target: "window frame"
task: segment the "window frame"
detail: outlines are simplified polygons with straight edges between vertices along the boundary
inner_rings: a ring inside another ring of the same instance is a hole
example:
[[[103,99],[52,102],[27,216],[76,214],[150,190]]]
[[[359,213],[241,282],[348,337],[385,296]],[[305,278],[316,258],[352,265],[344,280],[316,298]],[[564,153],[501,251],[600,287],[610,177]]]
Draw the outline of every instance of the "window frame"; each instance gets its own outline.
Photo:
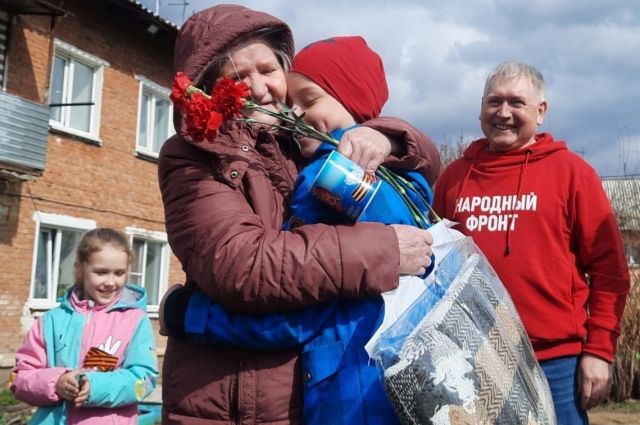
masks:
[[[39,236],[42,228],[53,229],[57,231],[68,230],[84,232],[96,228],[96,220],[85,219],[69,216],[35,211],[32,218],[35,222],[35,237],[33,245],[33,254],[29,294],[27,305],[32,310],[47,310],[55,307],[59,305],[57,299],[57,284],[56,280],[57,276],[57,268],[52,267],[51,282],[48,282],[48,299],[34,298],[36,270],[39,246]],[[61,259],[53,257],[51,265],[47,264],[47,266],[54,266]],[[54,255],[59,256],[59,246],[56,247]],[[56,286],[54,289],[52,282],[54,282]]]
[[[72,76],[70,73],[69,63],[80,63],[93,69],[93,80],[91,98],[94,103],[90,108],[90,118],[89,131],[85,131],[69,127],[70,113],[72,106],[60,107],[61,115],[61,120],[59,121],[50,117],[49,122],[50,127],[55,130],[77,136],[81,138],[90,140],[98,144],[102,143],[99,136],[103,86],[104,78],[104,69],[110,66],[108,62],[58,39],[54,39],[54,53],[51,61],[54,61],[59,57],[64,58],[67,62],[63,74],[63,96],[62,103],[68,102],[70,94],[69,85],[73,83]],[[55,63],[51,63],[50,90],[49,98],[51,98],[51,90],[53,90],[53,76],[55,67]]]
[[[0,90],[6,90],[7,86],[8,69],[9,65],[8,61],[8,57],[10,41],[11,23],[12,15],[4,10],[0,10],[0,61]]]
[[[136,154],[147,157],[157,159],[160,152],[153,151],[154,131],[154,122],[156,110],[154,99],[166,100],[169,105],[167,124],[167,139],[176,133],[173,124],[173,104],[170,99],[170,90],[152,81],[141,75],[135,75],[139,83],[138,106],[136,125]],[[147,127],[146,125],[147,140],[143,141],[140,140],[140,128],[142,117],[142,109],[144,94],[151,96],[151,99],[147,106]]]
[[[161,259],[160,276],[157,289],[158,293],[158,301],[159,303],[167,289],[169,273],[170,250],[166,232],[154,231],[133,227],[127,227],[124,232],[128,236],[130,245],[133,250],[133,246],[134,239],[140,239],[161,244]],[[151,318],[157,317],[159,304],[150,304],[148,301],[147,308],[147,312]],[[133,283],[130,278],[132,271],[130,265],[129,272],[129,277],[128,282]],[[141,281],[144,282],[144,271],[143,269]],[[146,266],[146,257],[144,260]]]

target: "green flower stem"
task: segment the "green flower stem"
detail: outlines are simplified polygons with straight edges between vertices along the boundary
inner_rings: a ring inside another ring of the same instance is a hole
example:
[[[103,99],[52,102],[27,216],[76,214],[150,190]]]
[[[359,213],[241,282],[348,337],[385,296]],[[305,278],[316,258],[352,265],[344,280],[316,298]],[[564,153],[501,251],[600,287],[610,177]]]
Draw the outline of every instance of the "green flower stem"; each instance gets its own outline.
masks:
[[[426,228],[430,227],[430,223],[407,194],[405,188],[400,184],[396,178],[399,177],[383,166],[380,166],[376,172],[378,174],[386,181],[398,192],[410,211],[417,224],[422,228]]]
[[[269,116],[277,118],[291,125],[291,127],[274,125],[273,127],[283,129],[293,133],[299,134],[303,136],[326,142],[336,146],[338,145],[338,141],[327,134],[319,131],[303,121],[302,116],[297,115],[293,110],[284,103],[280,103],[281,111],[278,112],[266,109],[256,104],[252,101],[247,101],[244,106],[244,109],[249,110],[254,110]]]
[[[211,96],[205,93],[205,92],[198,88],[192,85],[189,85],[186,90],[185,95],[188,96],[194,93],[199,92],[206,96],[207,98],[211,98]]]
[[[430,213],[434,217],[435,222],[439,222],[442,220],[431,206],[430,204],[415,187],[412,182],[407,180],[400,175],[388,169],[389,174],[395,179],[405,186],[414,191],[421,200],[427,207]]]

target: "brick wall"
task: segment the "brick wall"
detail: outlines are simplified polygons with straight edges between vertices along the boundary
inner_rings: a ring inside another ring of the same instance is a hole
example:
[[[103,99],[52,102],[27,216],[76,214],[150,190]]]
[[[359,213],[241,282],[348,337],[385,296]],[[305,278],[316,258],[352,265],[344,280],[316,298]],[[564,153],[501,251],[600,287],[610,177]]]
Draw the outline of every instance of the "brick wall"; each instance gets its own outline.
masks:
[[[141,75],[158,84],[169,88],[172,74],[171,67],[175,31],[162,31],[154,37],[145,32],[145,23],[126,10],[118,8],[106,1],[66,0],[63,7],[74,15],[58,20],[54,30],[54,37],[110,63],[104,71],[100,133],[101,146],[61,133],[51,132],[49,136],[45,170],[42,176],[29,181],[12,181],[0,197],[0,205],[4,205],[5,220],[0,221],[0,310],[0,367],[7,368],[13,364],[15,351],[33,320],[33,313],[26,307],[32,271],[35,231],[34,212],[38,211],[95,220],[98,226],[109,226],[122,230],[126,227],[135,227],[153,231],[164,231],[163,211],[157,181],[155,161],[135,156],[135,147],[139,84],[134,76]],[[45,102],[51,63],[49,52],[50,21],[48,17],[18,15],[14,20],[11,33],[8,62],[7,92],[33,101]],[[173,255],[170,264],[169,284],[185,280],[179,264]],[[160,354],[164,351],[165,338],[158,336],[157,341]]]

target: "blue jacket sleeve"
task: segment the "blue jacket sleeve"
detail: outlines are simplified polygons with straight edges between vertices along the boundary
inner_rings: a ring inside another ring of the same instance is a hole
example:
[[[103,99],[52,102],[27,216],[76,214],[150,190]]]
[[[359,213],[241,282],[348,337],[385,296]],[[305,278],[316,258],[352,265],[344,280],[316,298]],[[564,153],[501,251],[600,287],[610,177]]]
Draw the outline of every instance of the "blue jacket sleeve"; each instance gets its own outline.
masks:
[[[226,345],[257,349],[275,350],[288,348],[298,345],[304,344],[318,334],[319,330],[323,328],[328,319],[335,313],[337,301],[332,301],[305,308],[297,311],[259,315],[238,314],[227,311],[202,292],[195,292],[190,298],[186,312],[184,325],[187,339],[200,343],[212,345]]]
[[[157,383],[158,373],[156,352],[152,326],[148,317],[144,315],[141,319],[127,348],[124,360],[120,368],[109,372],[92,371],[84,374],[90,381],[90,389],[89,396],[85,404],[88,406],[117,407],[140,402],[153,391]]]

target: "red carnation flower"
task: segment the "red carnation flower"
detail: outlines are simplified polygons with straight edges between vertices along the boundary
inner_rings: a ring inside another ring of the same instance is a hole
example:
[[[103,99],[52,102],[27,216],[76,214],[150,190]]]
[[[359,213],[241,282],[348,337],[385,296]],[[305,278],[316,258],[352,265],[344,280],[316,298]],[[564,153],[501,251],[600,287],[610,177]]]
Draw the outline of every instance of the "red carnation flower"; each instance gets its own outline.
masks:
[[[187,132],[194,142],[201,142],[205,139],[210,142],[214,141],[218,129],[221,125],[223,121],[222,115],[218,112],[213,110],[211,99],[201,92],[194,92],[189,96],[188,101],[184,103],[185,110],[184,111],[187,128]]]
[[[195,143],[199,143],[205,140],[213,142],[219,128],[224,121],[239,114],[249,93],[248,87],[242,82],[237,83],[228,77],[221,78],[215,86],[211,97],[193,86],[191,80],[182,72],[178,72],[174,78],[170,97],[177,109],[183,113],[187,129],[187,133]]]
[[[222,77],[217,82],[212,91],[213,106],[215,110],[221,113],[225,120],[233,117],[239,115],[249,93],[249,90],[246,84],[242,82],[237,82],[227,77]]]
[[[170,98],[174,103],[177,108],[182,111],[184,108],[186,100],[186,96],[187,90],[192,84],[191,80],[182,72],[178,72],[175,76],[172,85],[172,89],[171,93]]]

